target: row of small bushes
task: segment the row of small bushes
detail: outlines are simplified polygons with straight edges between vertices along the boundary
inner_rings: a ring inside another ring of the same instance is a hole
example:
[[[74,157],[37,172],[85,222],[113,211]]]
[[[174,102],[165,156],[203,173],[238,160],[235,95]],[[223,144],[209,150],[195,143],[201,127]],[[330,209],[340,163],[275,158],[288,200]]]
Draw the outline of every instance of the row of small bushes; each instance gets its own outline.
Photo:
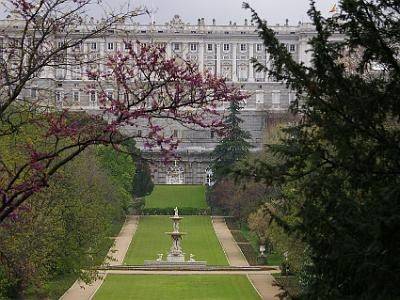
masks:
[[[243,235],[239,230],[231,230],[231,233],[237,243],[247,243],[249,242]]]
[[[172,215],[174,214],[174,210],[173,206],[168,208],[142,208],[141,210],[141,214],[144,215]],[[184,207],[180,207],[179,210],[179,215],[210,215],[211,211],[210,208],[200,208]]]
[[[250,265],[259,265],[260,263],[259,259],[256,252],[254,250],[250,243],[240,243],[239,241],[238,245],[243,253],[246,259]]]
[[[237,219],[230,217],[232,218],[227,217],[226,219],[225,217],[225,221],[229,230],[240,230],[240,228],[239,223],[235,220]]]
[[[225,221],[233,237],[250,265],[258,265],[263,264],[266,262],[264,261],[260,261],[258,254],[247,238],[244,236],[240,229],[240,227],[237,221],[233,218],[225,218]]]
[[[136,197],[128,208],[130,213],[135,214],[140,214],[140,213],[143,208],[145,204],[145,198],[143,197]]]
[[[286,298],[293,299],[300,296],[301,294],[301,288],[300,286],[298,277],[294,276],[284,276],[280,274],[273,274],[276,283],[283,291],[280,295]]]

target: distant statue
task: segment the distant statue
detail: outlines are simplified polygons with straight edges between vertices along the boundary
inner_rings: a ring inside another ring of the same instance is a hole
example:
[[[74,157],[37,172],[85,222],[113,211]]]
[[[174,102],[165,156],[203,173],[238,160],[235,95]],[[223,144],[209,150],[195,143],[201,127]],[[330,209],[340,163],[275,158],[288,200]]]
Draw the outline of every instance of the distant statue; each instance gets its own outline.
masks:
[[[179,232],[179,223],[178,222],[174,222],[173,226],[174,232]]]
[[[179,251],[180,249],[179,240],[177,239],[176,238],[173,242],[173,247],[172,245],[171,250],[175,251]]]
[[[162,261],[163,257],[163,256],[162,252],[161,254],[158,254],[158,257],[156,261]]]
[[[176,217],[180,216],[178,214],[178,209],[179,208],[175,207],[174,212],[174,216]]]
[[[191,254],[190,253],[189,262],[195,262],[194,256],[195,255]]]

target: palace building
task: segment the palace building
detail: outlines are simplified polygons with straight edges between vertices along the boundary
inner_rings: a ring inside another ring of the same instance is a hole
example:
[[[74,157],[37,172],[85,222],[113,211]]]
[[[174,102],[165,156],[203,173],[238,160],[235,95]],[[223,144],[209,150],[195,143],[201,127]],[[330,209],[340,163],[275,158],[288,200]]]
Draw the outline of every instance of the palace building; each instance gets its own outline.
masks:
[[[208,25],[202,17],[196,24],[188,24],[176,14],[171,21],[161,25],[153,23],[146,25],[136,23],[130,24],[118,24],[118,31],[111,30],[106,34],[85,41],[84,43],[68,49],[66,56],[85,55],[94,59],[104,57],[124,48],[123,40],[127,37],[145,44],[155,43],[165,45],[168,56],[177,55],[197,62],[201,71],[205,70],[224,77],[238,87],[251,95],[243,106],[241,113],[244,128],[252,135],[253,151],[261,149],[266,127],[286,113],[291,102],[295,100],[295,93],[288,89],[283,83],[275,81],[262,72],[256,72],[250,61],[253,57],[264,64],[270,64],[270,58],[253,24],[246,20],[241,24],[231,22],[225,25],[220,25],[214,20]],[[138,143],[147,157],[151,157],[155,162],[151,167],[155,183],[169,183],[196,184],[209,182],[210,172],[210,153],[218,142],[218,137],[211,130],[191,130],[170,122],[168,126],[169,133],[181,141],[178,150],[179,160],[165,166],[157,152],[148,152]],[[71,67],[60,66],[46,67],[24,92],[26,97],[37,98],[41,89],[54,90],[55,100],[59,105],[78,110],[97,110],[98,102],[96,92],[85,91],[82,87],[87,83],[88,79],[85,74],[85,66],[75,65]],[[297,61],[310,65],[311,59],[308,42],[315,34],[312,24],[300,22],[296,25],[289,25],[287,20],[283,25],[271,26],[279,39]],[[0,27],[10,27],[18,30],[18,22],[7,19],[0,22]],[[84,30],[88,31],[95,20],[91,19],[84,26],[75,28],[75,33],[78,37]],[[223,110],[227,108],[227,102],[218,109]],[[145,134],[146,128],[142,128],[138,134]],[[4,41],[0,39],[0,50],[3,46]]]

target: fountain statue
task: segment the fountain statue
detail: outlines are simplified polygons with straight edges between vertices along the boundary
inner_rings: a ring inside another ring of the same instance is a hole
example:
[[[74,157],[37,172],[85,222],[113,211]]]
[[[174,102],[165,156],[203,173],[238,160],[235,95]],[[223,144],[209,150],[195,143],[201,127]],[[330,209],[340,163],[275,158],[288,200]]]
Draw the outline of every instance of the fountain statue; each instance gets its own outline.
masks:
[[[170,249],[170,251],[167,256],[167,262],[184,262],[185,260],[184,254],[180,245],[180,240],[182,239],[182,235],[184,235],[187,233],[179,232],[179,223],[183,218],[179,216],[178,208],[176,207],[174,210],[174,216],[173,216],[169,218],[173,220],[173,231],[171,232],[166,232],[166,234],[170,235],[172,239],[172,245]]]
[[[158,254],[158,258],[154,261],[145,260],[145,265],[148,265],[162,267],[190,266],[199,267],[206,267],[206,261],[196,261],[193,254],[190,254],[190,257],[188,261],[185,261],[185,254],[182,249],[180,243],[183,235],[187,233],[179,231],[179,225],[183,217],[179,216],[179,211],[176,206],[174,210],[174,215],[170,218],[173,222],[173,232],[166,232],[166,234],[171,235],[172,243],[169,253],[168,252],[166,261],[163,261],[163,254]]]

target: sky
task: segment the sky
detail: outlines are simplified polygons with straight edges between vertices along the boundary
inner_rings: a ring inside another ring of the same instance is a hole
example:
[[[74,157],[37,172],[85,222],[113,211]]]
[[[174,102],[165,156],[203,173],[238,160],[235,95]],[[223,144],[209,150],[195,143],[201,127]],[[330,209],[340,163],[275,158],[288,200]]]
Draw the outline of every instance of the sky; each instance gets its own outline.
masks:
[[[136,7],[143,5],[155,11],[154,18],[156,23],[163,24],[171,20],[176,13],[186,22],[196,24],[198,18],[205,18],[206,24],[211,24],[214,17],[217,24],[228,24],[230,20],[239,24],[243,24],[245,18],[250,19],[250,11],[242,9],[243,0],[144,0],[102,0],[104,6],[114,9],[120,9],[123,4],[129,3],[130,7]],[[305,22],[309,21],[307,13],[309,6],[309,0],[246,0],[259,14],[264,19],[270,24],[274,25],[278,23],[283,24],[287,18],[290,24],[295,25],[300,21]],[[334,0],[316,0],[317,7],[328,17],[329,11],[335,2]],[[138,20],[145,25],[151,21],[150,17],[142,17]]]

